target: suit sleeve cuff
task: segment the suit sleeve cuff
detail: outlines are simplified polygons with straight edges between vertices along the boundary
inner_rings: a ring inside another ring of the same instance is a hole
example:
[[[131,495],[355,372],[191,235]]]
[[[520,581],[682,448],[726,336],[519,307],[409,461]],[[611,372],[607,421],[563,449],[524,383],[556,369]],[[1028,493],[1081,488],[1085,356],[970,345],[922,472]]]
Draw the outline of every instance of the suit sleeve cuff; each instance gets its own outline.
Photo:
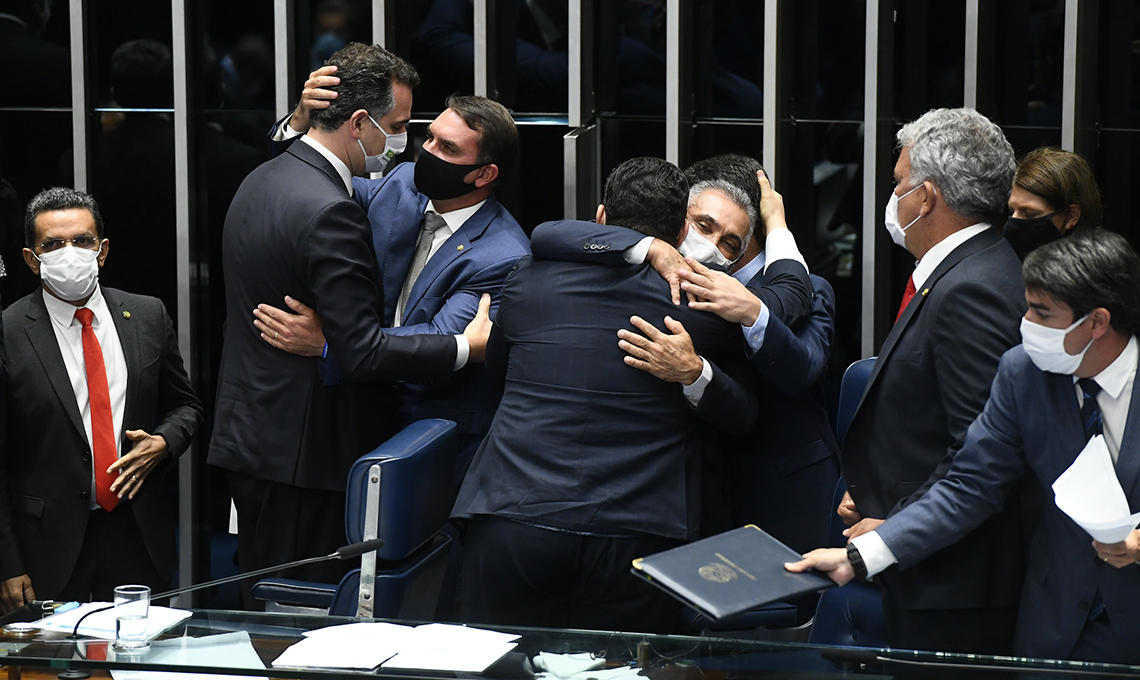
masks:
[[[761,309],[756,321],[751,327],[741,325],[747,344],[752,352],[758,352],[764,343],[765,333],[770,317],[770,312],[767,305],[762,304]]]
[[[275,130],[273,137],[273,141],[285,141],[302,135],[303,133],[293,129],[289,125],[288,121],[291,120],[291,114],[286,121]]]
[[[453,371],[457,371],[463,368],[468,363],[470,352],[470,347],[468,339],[462,333],[455,336],[457,344],[457,349],[456,358]]]
[[[626,262],[631,265],[639,265],[645,262],[651,245],[653,241],[653,237],[647,236],[634,245],[628,248],[623,252],[623,256]]]
[[[850,543],[859,551],[867,570],[868,577],[878,574],[897,562],[896,557],[877,532],[873,531],[851,539]]]
[[[775,261],[783,259],[791,259],[799,262],[807,268],[806,262],[799,250],[794,237],[790,230],[786,228],[777,228],[767,235],[765,241],[765,270]]]
[[[706,388],[711,381],[713,375],[710,363],[701,356],[702,364],[702,369],[701,374],[692,384],[683,386],[683,394],[691,406],[695,408],[699,405]]]

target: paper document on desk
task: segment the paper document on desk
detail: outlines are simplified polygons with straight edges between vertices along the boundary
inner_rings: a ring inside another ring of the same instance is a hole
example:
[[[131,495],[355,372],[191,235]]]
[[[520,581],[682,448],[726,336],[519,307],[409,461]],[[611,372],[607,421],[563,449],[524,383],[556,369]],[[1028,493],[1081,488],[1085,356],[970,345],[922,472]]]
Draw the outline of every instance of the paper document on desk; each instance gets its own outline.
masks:
[[[375,623],[362,622],[323,628],[305,632],[305,639],[290,646],[273,662],[273,666],[370,670],[397,654],[402,649],[406,647],[406,642],[415,631],[412,627],[379,622]]]
[[[91,602],[60,614],[47,617],[31,625],[44,630],[71,633],[78,620],[89,612],[102,607],[111,607],[103,611],[92,614],[84,619],[78,631],[78,634],[113,641],[116,637],[116,617],[114,608],[107,602]],[[149,609],[148,618],[147,639],[152,639],[188,618],[193,614],[189,611],[156,606],[151,605]]]
[[[1140,522],[1140,513],[1131,514],[1127,499],[1117,477],[1110,453],[1101,434],[1092,438],[1070,467],[1052,484],[1056,505],[1096,540],[1108,544],[1122,542]]]
[[[248,631],[235,632],[196,638],[184,637],[152,642],[146,655],[139,658],[143,663],[188,666],[209,666],[223,668],[264,669],[264,665],[252,645]],[[211,674],[193,674],[158,671],[138,671],[115,669],[110,671],[113,680],[193,680],[209,678],[213,680],[251,680],[250,676],[238,676]]]
[[[478,673],[484,671],[516,647],[517,635],[450,624],[432,623],[418,626],[407,642],[406,647],[381,666],[387,669],[433,670]]]

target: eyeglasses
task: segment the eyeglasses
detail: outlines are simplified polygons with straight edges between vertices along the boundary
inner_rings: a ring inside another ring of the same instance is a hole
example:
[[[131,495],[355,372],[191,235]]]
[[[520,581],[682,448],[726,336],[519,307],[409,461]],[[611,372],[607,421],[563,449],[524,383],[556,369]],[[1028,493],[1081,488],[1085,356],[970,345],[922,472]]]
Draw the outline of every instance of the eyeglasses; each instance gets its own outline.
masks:
[[[98,250],[100,247],[100,241],[97,237],[86,235],[82,235],[69,239],[49,239],[37,245],[40,250],[45,253],[57,251],[69,244],[78,248],[92,250]]]

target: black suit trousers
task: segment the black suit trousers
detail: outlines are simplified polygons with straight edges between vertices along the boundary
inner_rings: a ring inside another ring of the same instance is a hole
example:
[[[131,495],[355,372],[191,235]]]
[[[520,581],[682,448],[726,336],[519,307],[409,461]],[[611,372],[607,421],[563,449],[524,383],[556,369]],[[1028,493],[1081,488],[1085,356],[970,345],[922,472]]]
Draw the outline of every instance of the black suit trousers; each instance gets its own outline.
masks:
[[[682,541],[651,536],[622,538],[561,532],[494,517],[482,516],[467,523],[462,574],[461,620],[467,623],[663,633],[674,632],[679,627],[681,604],[630,573],[632,560],[678,546]]]
[[[171,581],[162,577],[152,561],[134,515],[131,501],[120,501],[111,512],[99,508],[90,512],[82,546],[74,569],[68,581],[54,598],[61,601],[113,601],[115,587],[122,585],[144,585],[151,588],[152,594],[168,590]]]

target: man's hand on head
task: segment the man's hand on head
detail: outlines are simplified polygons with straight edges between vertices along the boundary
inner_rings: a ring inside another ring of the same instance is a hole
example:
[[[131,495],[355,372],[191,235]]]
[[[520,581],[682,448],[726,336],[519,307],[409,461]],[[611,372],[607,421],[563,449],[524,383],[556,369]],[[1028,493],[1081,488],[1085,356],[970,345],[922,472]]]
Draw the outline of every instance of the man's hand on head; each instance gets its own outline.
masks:
[[[681,280],[679,276],[679,272],[687,272],[692,270],[691,265],[687,263],[685,258],[673,247],[664,241],[654,238],[650,246],[646,260],[670,285],[671,296],[673,304],[677,305],[681,304]]]
[[[703,367],[703,361],[696,353],[690,337],[682,323],[666,316],[664,322],[671,334],[666,334],[639,317],[634,316],[629,320],[644,336],[624,329],[618,331],[619,347],[630,355],[623,358],[626,364],[647,372],[664,381],[690,385],[700,377]]]
[[[477,314],[466,327],[463,334],[468,340],[470,350],[468,363],[482,363],[485,359],[487,343],[493,324],[489,317],[491,302],[491,296],[485,293],[481,296]]]
[[[681,287],[690,297],[689,306],[694,309],[713,313],[728,321],[750,327],[755,324],[762,309],[762,302],[742,284],[731,276],[725,273],[711,270],[691,258],[685,259],[693,271],[682,271],[678,274],[683,280]]]
[[[816,549],[804,555],[804,560],[794,563],[786,563],[785,568],[789,571],[798,573],[813,569],[823,572],[839,585],[844,585],[854,578],[854,570],[848,558],[847,550],[843,548]]]
[[[783,200],[781,195],[772,188],[768,179],[762,170],[756,172],[761,191],[761,200],[759,212],[765,235],[778,228],[787,228]]]
[[[297,107],[287,122],[290,128],[299,132],[306,132],[310,126],[310,112],[315,109],[324,109],[329,107],[332,101],[338,97],[338,93],[324,88],[340,85],[340,78],[333,75],[337,71],[337,66],[324,66],[312,72],[305,84],[301,99]]]
[[[286,296],[284,300],[293,313],[261,303],[253,313],[255,317],[254,324],[259,331],[261,339],[274,347],[299,356],[322,356],[326,341],[322,331],[321,319],[313,309],[290,297]]]

